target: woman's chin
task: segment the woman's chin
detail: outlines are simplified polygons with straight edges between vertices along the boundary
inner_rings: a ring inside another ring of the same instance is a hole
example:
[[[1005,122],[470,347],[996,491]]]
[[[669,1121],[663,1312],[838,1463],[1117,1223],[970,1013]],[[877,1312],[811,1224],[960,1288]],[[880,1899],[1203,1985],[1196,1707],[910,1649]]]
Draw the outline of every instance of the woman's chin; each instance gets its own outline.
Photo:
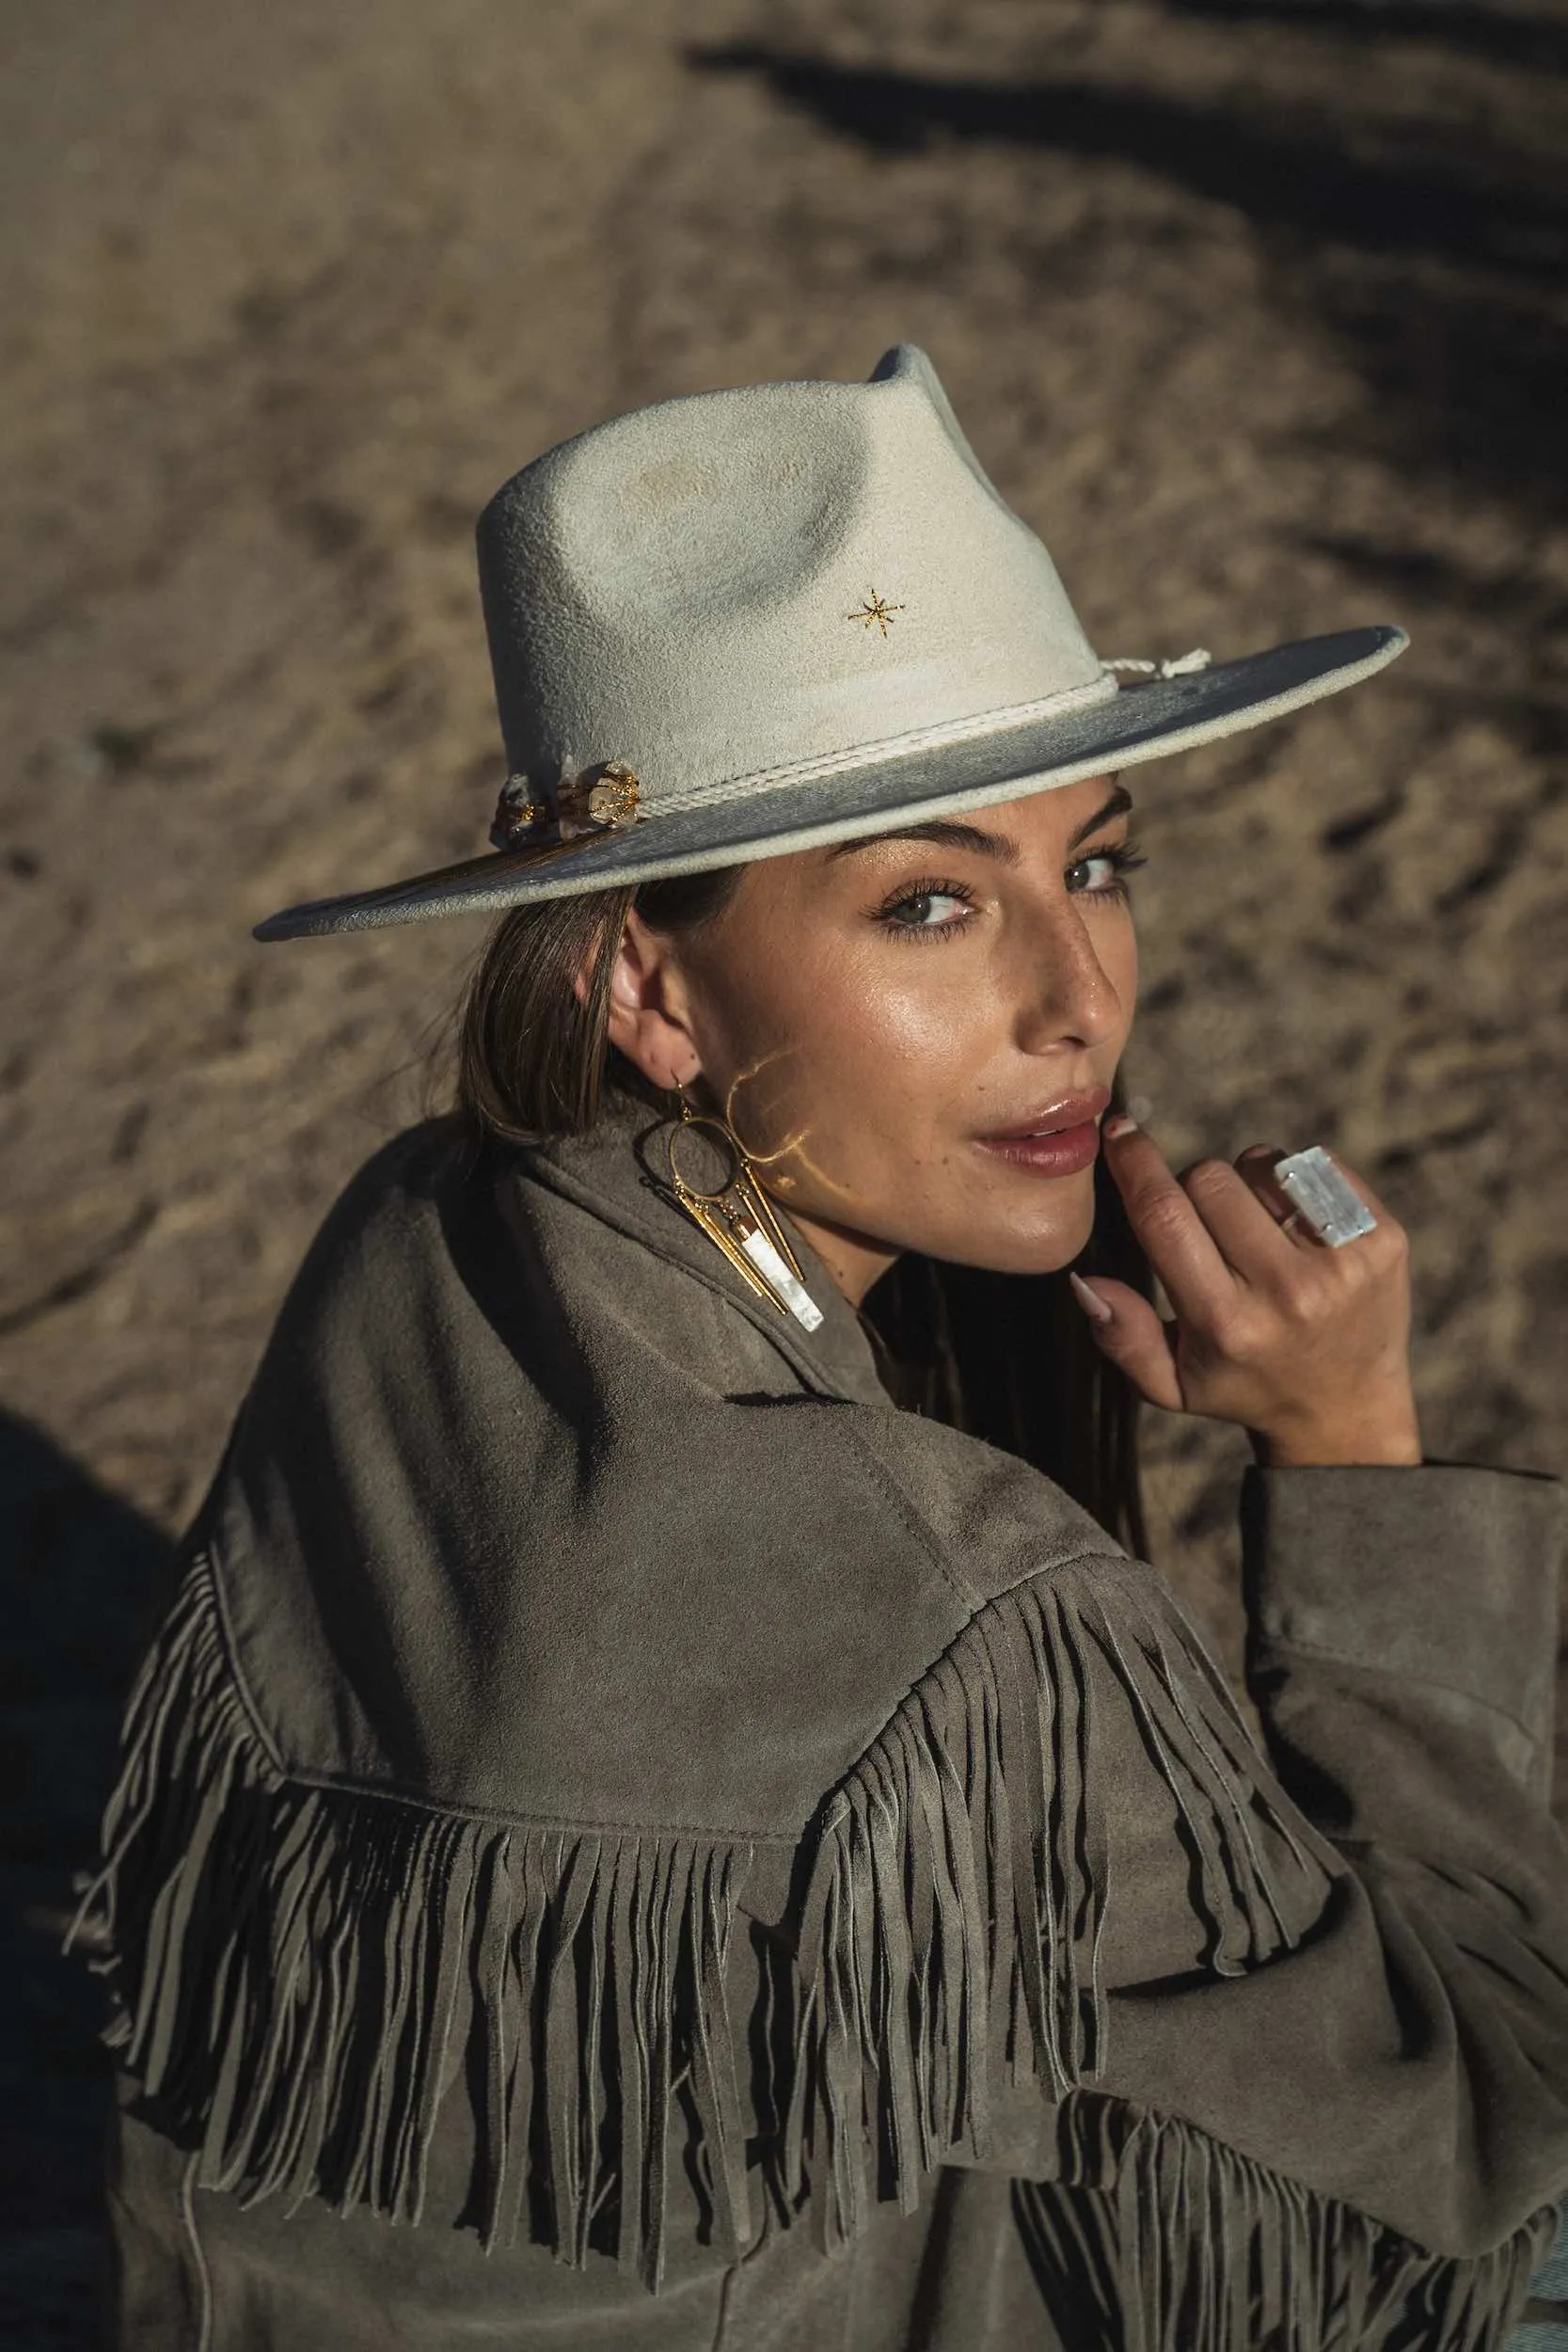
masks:
[[[918,1254],[939,1262],[1000,1273],[1037,1276],[1065,1270],[1083,1253],[1096,1220],[1093,1166],[1044,1184],[1033,1175],[1004,1187],[971,1184],[952,1193],[927,1186],[918,1197],[879,1204],[874,1200],[856,1201],[856,1214],[845,1216],[841,1199],[820,1209],[777,1183],[776,1196],[819,1248],[830,1236],[873,1257]]]
[[[927,1256],[1002,1274],[1040,1275],[1061,1271],[1073,1263],[1086,1247],[1093,1229],[1095,1206],[1091,1170],[1082,1177],[1063,1181],[1060,1197],[1053,1202],[1049,1218],[1037,1214],[1027,1219],[975,1216],[937,1241],[921,1245]]]

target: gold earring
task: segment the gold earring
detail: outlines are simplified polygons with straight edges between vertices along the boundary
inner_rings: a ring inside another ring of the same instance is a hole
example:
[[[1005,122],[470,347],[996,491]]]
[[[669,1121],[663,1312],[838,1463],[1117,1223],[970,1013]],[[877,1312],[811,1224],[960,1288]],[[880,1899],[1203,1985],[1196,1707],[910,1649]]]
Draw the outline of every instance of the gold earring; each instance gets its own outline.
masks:
[[[714,1243],[757,1295],[769,1299],[783,1312],[789,1312],[810,1332],[823,1322],[823,1314],[803,1286],[801,1266],[756,1177],[741,1141],[723,1117],[696,1112],[682,1096],[680,1121],[668,1129],[666,1143],[671,1184],[679,1204]],[[729,1174],[716,1186],[705,1190],[682,1174],[677,1152],[682,1142],[689,1144],[702,1132],[729,1161]]]

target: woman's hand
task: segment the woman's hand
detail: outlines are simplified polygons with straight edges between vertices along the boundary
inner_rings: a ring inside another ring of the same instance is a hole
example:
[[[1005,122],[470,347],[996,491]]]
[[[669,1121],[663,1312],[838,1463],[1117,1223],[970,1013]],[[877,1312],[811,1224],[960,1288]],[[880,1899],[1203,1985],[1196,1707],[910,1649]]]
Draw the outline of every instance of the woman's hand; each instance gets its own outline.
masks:
[[[1257,1146],[1235,1162],[1201,1161],[1178,1180],[1152,1140],[1128,1119],[1113,1116],[1103,1130],[1103,1150],[1133,1229],[1175,1311],[1168,1325],[1131,1287],[1108,1279],[1074,1282],[1101,1349],[1155,1405],[1239,1423],[1250,1430],[1259,1460],[1270,1465],[1418,1464],[1422,1456],[1408,1365],[1409,1288],[1405,1234],[1359,1180],[1338,1165],[1378,1220],[1374,1231],[1335,1249],[1285,1224],[1292,1206],[1272,1175],[1279,1152]]]

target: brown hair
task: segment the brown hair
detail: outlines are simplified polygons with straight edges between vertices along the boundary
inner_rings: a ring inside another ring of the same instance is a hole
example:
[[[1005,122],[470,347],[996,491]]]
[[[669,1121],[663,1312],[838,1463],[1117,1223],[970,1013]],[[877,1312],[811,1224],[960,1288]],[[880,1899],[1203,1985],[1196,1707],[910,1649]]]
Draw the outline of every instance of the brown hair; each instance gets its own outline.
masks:
[[[1120,1373],[1099,1355],[1063,1274],[1003,1275],[907,1252],[870,1291],[863,1312],[892,1363],[891,1381],[900,1403],[1008,1451],[1045,1471],[1132,1550],[1146,1551],[1136,1454],[1136,1394]],[[729,900],[742,869],[732,868],[515,909],[497,926],[469,980],[459,1015],[457,1108],[477,1137],[517,1141],[584,1132],[595,1123],[606,1085],[663,1105],[663,1099],[608,1041],[610,974],[627,914],[634,908],[654,930],[678,932],[712,920]],[[1080,1268],[1115,1276],[1149,1295],[1149,1271],[1101,1162],[1098,1164],[1095,1232]],[[586,967],[590,981],[580,1001],[574,983]]]

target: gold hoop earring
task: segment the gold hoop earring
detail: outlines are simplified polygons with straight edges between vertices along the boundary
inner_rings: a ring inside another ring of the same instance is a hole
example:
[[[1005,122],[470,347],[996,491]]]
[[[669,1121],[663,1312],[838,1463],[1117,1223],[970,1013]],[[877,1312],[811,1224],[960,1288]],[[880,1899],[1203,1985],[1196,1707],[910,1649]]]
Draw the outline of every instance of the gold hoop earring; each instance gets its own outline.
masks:
[[[782,1312],[792,1314],[807,1331],[814,1331],[824,1322],[822,1312],[804,1287],[800,1263],[759,1183],[739,1137],[721,1115],[696,1112],[682,1095],[679,1123],[672,1122],[665,1138],[671,1185],[678,1202],[759,1296],[768,1299]],[[729,1172],[718,1185],[705,1188],[682,1173],[678,1153],[683,1140],[689,1146],[700,1134],[711,1141],[729,1162]]]

